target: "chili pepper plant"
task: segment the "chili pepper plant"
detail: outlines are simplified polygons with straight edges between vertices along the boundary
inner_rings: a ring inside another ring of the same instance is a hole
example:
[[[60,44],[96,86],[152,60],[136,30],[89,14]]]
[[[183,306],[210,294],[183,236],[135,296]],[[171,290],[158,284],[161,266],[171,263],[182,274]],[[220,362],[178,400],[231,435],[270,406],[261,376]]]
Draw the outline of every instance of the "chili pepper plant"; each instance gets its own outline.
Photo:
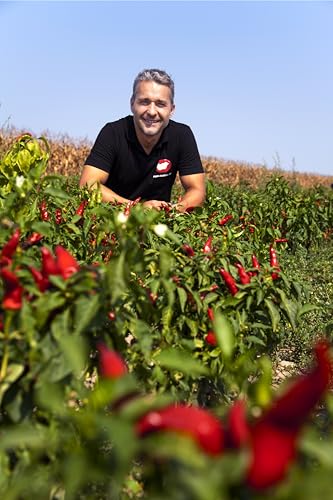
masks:
[[[2,498],[168,498],[220,499],[243,498],[306,498],[304,484],[321,484],[323,492],[331,491],[332,463],[328,447],[333,445],[331,379],[332,366],[329,336],[314,345],[316,364],[283,396],[275,395],[272,386],[272,355],[291,336],[298,337],[301,323],[322,306],[310,302],[303,286],[285,264],[301,246],[307,252],[321,244],[331,244],[333,195],[322,191],[305,192],[275,177],[257,193],[243,186],[233,190],[209,184],[207,204],[186,214],[143,209],[139,199],[127,205],[104,203],[99,190],[81,189],[70,179],[45,174],[48,151],[47,141],[25,136],[19,138],[1,162],[0,175],[0,301],[0,492]],[[325,423],[310,419],[320,400],[325,413]],[[327,311],[332,311],[332,304],[326,304]],[[325,431],[325,446],[320,438]]]

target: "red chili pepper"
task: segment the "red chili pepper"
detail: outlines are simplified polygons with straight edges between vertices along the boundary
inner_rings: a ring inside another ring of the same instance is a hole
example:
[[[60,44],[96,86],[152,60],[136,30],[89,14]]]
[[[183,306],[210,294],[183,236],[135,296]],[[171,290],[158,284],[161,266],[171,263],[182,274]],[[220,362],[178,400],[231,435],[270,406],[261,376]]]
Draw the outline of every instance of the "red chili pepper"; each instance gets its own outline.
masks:
[[[59,208],[57,208],[55,212],[55,220],[56,224],[60,225],[63,221],[62,214],[62,210]]]
[[[246,418],[246,404],[244,399],[239,399],[234,403],[230,409],[227,419],[227,423],[225,431],[225,440],[226,448],[231,449],[238,449],[245,446],[249,443],[251,429],[249,424]]]
[[[47,277],[51,275],[59,275],[60,273],[57,263],[54,257],[50,251],[50,250],[45,247],[41,247],[42,259],[42,273],[44,277]]]
[[[40,205],[40,211],[41,219],[44,221],[48,221],[50,217],[47,209],[46,201],[44,200],[43,200]]]
[[[57,266],[61,275],[65,280],[78,271],[79,271],[80,267],[78,263],[74,257],[64,248],[62,246],[58,245],[55,250],[57,258]]]
[[[260,265],[258,260],[255,254],[253,254],[251,258],[252,258],[252,263],[253,267],[257,269],[259,272],[260,268]]]
[[[116,319],[116,315],[114,311],[109,311],[107,315],[109,316],[107,317],[111,320],[109,321],[114,321]]]
[[[237,267],[240,280],[243,285],[249,284],[251,280],[251,278],[240,263],[236,263],[235,266]]]
[[[132,207],[136,205],[141,201],[141,197],[137,197],[136,199],[131,202],[131,205]]]
[[[221,423],[218,418],[201,408],[190,406],[172,404],[164,408],[152,411],[141,417],[136,426],[137,434],[141,437],[153,432],[166,431],[171,431],[189,435],[201,448],[205,452],[210,455],[217,455],[222,452],[224,444],[224,433]]]
[[[277,238],[279,239],[275,239],[274,242],[277,243],[282,243],[287,242],[290,240],[287,238]]]
[[[10,266],[11,266],[12,262],[12,259],[11,259],[7,257],[0,257],[0,268],[4,268]]]
[[[210,291],[213,292],[219,289],[219,286],[217,284],[213,284],[212,286],[211,284]]]
[[[279,278],[280,269],[279,264],[277,259],[277,255],[275,250],[271,244],[270,249],[270,266],[273,268],[275,268],[275,271],[271,273],[271,276],[273,280],[275,280]]]
[[[208,331],[207,336],[206,334],[205,340],[209,345],[216,346],[217,344],[217,340],[214,332],[212,331]]]
[[[192,247],[187,244],[184,244],[182,247],[182,248],[186,253],[189,257],[193,257],[195,254],[195,253]]]
[[[151,302],[152,305],[155,305],[158,298],[158,295],[153,293],[148,289],[146,289],[146,292],[150,302]]]
[[[226,284],[228,289],[233,296],[237,294],[238,290],[238,288],[234,279],[229,272],[221,268],[220,270],[219,268],[219,272],[221,276],[224,280]]]
[[[4,309],[16,310],[21,309],[22,305],[23,288],[20,283],[18,277],[11,271],[7,268],[3,268],[0,272],[2,278],[4,282],[4,294],[3,298],[2,305]]]
[[[214,313],[213,309],[209,307],[207,310],[207,315],[210,321],[213,322],[214,320]]]
[[[206,253],[206,254],[211,252],[212,250],[212,241],[213,237],[211,235],[207,240],[204,246],[202,251],[204,252],[202,253]]]
[[[33,232],[25,241],[25,246],[31,246],[37,243],[43,239],[43,235],[37,232]]]
[[[230,213],[229,215],[227,215],[221,219],[219,220],[218,225],[223,226],[232,219],[233,219],[233,217]]]
[[[275,401],[253,425],[251,431],[251,439],[252,457],[247,476],[247,484],[255,490],[263,490],[281,481],[285,476],[296,455],[297,442],[302,427],[312,411],[323,396],[332,381],[333,366],[330,357],[328,342],[320,342],[315,348],[317,364],[309,373],[298,378],[290,388]],[[270,453],[274,448],[274,454]]]
[[[116,352],[109,349],[106,345],[102,343],[98,343],[97,347],[99,352],[99,370],[101,374],[104,378],[114,379],[122,377],[128,373],[128,369],[126,364],[120,355]]]
[[[10,260],[14,254],[19,243],[20,237],[20,230],[21,229],[17,228],[9,240],[4,246],[2,249],[1,254],[2,257],[6,257]]]
[[[86,207],[88,203],[88,201],[87,200],[83,200],[80,204],[76,211],[76,214],[82,217],[84,213]]]
[[[124,210],[124,215],[128,217],[130,214],[132,206],[132,203],[130,202],[128,202]]]
[[[48,288],[50,283],[49,282],[48,278],[44,276],[41,272],[33,267],[29,267],[29,269],[34,279],[37,286],[41,292],[43,292]]]

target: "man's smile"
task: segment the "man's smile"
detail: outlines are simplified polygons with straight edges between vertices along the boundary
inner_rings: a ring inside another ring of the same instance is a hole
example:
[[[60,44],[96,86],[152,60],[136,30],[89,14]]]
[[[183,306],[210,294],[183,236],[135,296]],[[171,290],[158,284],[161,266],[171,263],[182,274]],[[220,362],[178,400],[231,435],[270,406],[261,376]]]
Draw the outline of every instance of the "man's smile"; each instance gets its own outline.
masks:
[[[146,125],[152,125],[156,124],[160,122],[160,120],[155,120],[144,118],[142,118],[142,119]]]

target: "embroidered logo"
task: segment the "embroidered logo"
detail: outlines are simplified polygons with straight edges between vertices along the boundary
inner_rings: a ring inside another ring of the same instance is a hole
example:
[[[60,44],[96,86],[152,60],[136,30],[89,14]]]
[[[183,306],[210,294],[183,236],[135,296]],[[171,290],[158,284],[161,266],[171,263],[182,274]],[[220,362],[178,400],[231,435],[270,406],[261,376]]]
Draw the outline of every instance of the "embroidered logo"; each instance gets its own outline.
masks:
[[[171,175],[172,164],[170,160],[166,159],[160,159],[157,164],[155,172],[155,176],[154,174],[152,178],[163,177]]]

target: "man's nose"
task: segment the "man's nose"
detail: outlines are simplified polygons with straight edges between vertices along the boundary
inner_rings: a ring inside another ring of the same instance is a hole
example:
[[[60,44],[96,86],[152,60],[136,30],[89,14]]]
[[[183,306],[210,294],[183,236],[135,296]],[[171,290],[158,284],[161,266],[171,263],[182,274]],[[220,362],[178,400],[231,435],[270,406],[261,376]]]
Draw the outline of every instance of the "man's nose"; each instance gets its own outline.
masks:
[[[154,103],[153,102],[149,104],[148,108],[147,112],[148,110],[149,115],[154,116],[156,115],[156,108]]]

